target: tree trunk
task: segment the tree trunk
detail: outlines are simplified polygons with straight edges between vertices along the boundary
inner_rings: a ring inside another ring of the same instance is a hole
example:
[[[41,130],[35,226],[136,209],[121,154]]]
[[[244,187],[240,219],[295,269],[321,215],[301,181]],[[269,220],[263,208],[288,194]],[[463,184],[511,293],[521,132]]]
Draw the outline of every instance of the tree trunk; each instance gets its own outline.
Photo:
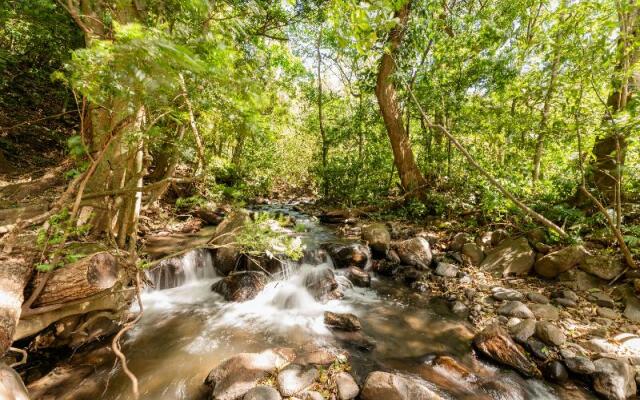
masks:
[[[33,304],[34,308],[70,302],[91,296],[114,286],[118,280],[119,268],[116,258],[108,252],[100,252],[55,270],[48,280],[40,294]],[[40,276],[32,281],[32,286],[36,288],[44,276]]]
[[[391,30],[388,41],[390,48],[390,52],[383,55],[380,61],[375,92],[387,132],[391,143],[395,163],[404,191],[410,192],[426,185],[426,181],[416,164],[408,133],[403,125],[402,115],[398,101],[396,89],[392,79],[396,66],[394,58],[401,44],[410,13],[411,2],[409,1],[399,10],[395,13],[395,17],[399,19],[399,24]]]
[[[21,310],[24,299],[23,292],[33,272],[32,260],[22,254],[18,254],[8,255],[0,252],[0,286],[0,297],[2,300],[0,304],[0,355],[4,355],[11,345],[13,340],[15,329],[21,314]]]
[[[321,139],[321,157],[322,167],[323,185],[322,186],[324,198],[328,197],[329,191],[329,185],[327,173],[328,153],[328,146],[325,129],[324,128],[323,111],[322,88],[321,68],[322,64],[321,46],[322,32],[322,27],[319,29],[316,49],[317,55],[317,73],[318,95],[317,105],[318,109],[319,131]]]

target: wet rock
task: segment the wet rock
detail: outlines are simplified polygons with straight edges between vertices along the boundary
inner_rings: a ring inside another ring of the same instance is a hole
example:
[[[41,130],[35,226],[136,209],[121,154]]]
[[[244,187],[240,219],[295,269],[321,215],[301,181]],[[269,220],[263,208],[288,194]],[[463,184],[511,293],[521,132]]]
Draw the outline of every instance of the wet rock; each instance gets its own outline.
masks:
[[[10,400],[29,400],[30,398],[29,394],[19,375],[11,368],[4,363],[0,361],[0,398]]]
[[[536,321],[532,319],[525,319],[520,322],[508,330],[515,341],[521,343],[525,343],[535,332],[536,325]]]
[[[338,398],[341,400],[350,400],[356,398],[360,391],[358,386],[354,378],[349,373],[345,372],[340,372],[334,376],[338,394]]]
[[[443,262],[437,264],[437,266],[435,270],[436,275],[448,278],[452,278],[457,276],[459,269],[458,267],[452,264],[446,263],[441,263]]]
[[[583,246],[570,246],[548,254],[541,258],[536,262],[534,267],[536,272],[543,277],[548,278],[555,278],[561,273],[566,271],[572,268],[583,260],[587,253]]]
[[[501,364],[509,366],[515,369],[526,376],[533,377],[540,377],[541,374],[537,367],[526,355],[520,346],[515,343],[504,329],[496,324],[488,326],[474,337],[473,342],[474,347],[486,356]]]
[[[559,346],[563,345],[566,341],[566,337],[560,328],[556,327],[553,323],[546,321],[540,321],[536,323],[535,333],[536,337],[548,345]]]
[[[240,272],[232,274],[216,282],[212,285],[211,290],[223,296],[227,301],[242,302],[255,298],[264,288],[267,281],[267,277],[264,273],[255,271],[248,271],[246,272]]]
[[[624,266],[621,260],[610,255],[599,254],[597,255],[589,255],[580,263],[579,268],[590,274],[606,280],[611,280],[623,272]]]
[[[348,277],[351,282],[356,286],[363,287],[367,287],[371,286],[371,278],[369,273],[357,267],[350,267],[348,273]]]
[[[474,372],[458,361],[453,357],[440,355],[436,357],[433,361],[433,366],[441,369],[446,371],[450,374],[454,376],[458,376],[466,379],[475,377]]]
[[[268,386],[261,385],[257,386],[250,390],[244,395],[243,400],[281,400],[282,398],[279,392],[275,388]]]
[[[528,398],[522,387],[515,385],[509,384],[504,381],[495,379],[482,382],[478,387],[478,393],[486,393],[490,399],[511,400],[524,400]],[[469,399],[475,399],[473,396]]]
[[[458,232],[460,233],[455,234],[449,248],[454,251],[461,251],[464,245],[473,241],[473,240],[472,236],[467,233],[463,232]]]
[[[535,357],[543,361],[550,360],[551,352],[547,345],[534,337],[530,337],[525,344],[525,348]]]
[[[391,236],[385,224],[379,223],[375,223],[362,227],[362,240],[368,243],[375,255],[385,255],[389,249],[391,241]]]
[[[600,307],[599,306],[596,310],[596,314],[601,317],[607,319],[614,320],[618,319],[619,315],[616,311],[610,308]]]
[[[370,373],[366,379],[360,396],[360,400],[440,400],[441,398],[420,381],[416,379],[386,372],[375,371]]]
[[[314,268],[305,276],[303,284],[314,298],[319,301],[324,302],[329,300],[341,298],[342,294],[339,289],[339,285],[332,270],[328,268]]]
[[[421,237],[415,237],[394,244],[394,248],[402,262],[408,265],[419,267],[424,269],[428,269],[432,261],[433,257],[429,243],[427,240]]]
[[[229,215],[215,230],[213,244],[221,247],[216,250],[214,254],[214,265],[219,274],[225,276],[235,269],[241,253],[240,249],[236,242],[237,235],[242,232],[243,227],[250,221],[249,214],[245,211],[239,211]]]
[[[326,311],[324,314],[324,322],[327,327],[338,330],[347,331],[351,332],[360,330],[361,326],[360,322],[357,317],[353,314],[349,313],[337,313]]]
[[[365,334],[360,330],[356,331],[352,331],[334,330],[333,333],[334,337],[345,345],[354,347],[360,350],[365,351],[371,351],[375,348],[377,344],[375,340],[371,337]]]
[[[392,248],[388,251],[386,259],[392,263],[396,264],[396,265],[401,263],[401,260],[397,252]]]
[[[534,318],[534,314],[526,305],[519,301],[508,301],[497,310],[498,314],[503,315],[510,317],[515,317],[523,319]]]
[[[568,369],[572,372],[579,375],[592,375],[595,371],[595,366],[593,362],[589,358],[582,356],[574,356],[576,357],[565,358],[565,364]]]
[[[242,397],[250,390],[255,387],[260,380],[268,376],[277,369],[282,368],[295,358],[295,353],[290,349],[283,348],[279,348],[264,351],[260,353],[242,353],[222,361],[219,365],[210,372],[204,383],[212,389],[212,398],[218,400],[235,400]]]
[[[534,252],[529,245],[528,241],[523,237],[518,239],[507,239],[487,255],[480,265],[480,268],[495,274],[503,276],[515,275],[519,276],[523,275],[527,275],[533,266],[535,259]]]
[[[635,371],[629,364],[624,361],[614,359],[602,358],[594,362],[595,369],[593,385],[595,391],[607,399],[614,400],[623,400],[636,395]]]
[[[484,252],[481,247],[474,243],[467,243],[463,245],[461,250],[462,254],[466,256],[470,261],[472,265],[478,265],[484,260],[485,256]]]
[[[527,293],[527,299],[534,303],[541,304],[547,304],[550,302],[549,298],[542,294],[534,292],[531,292]]]
[[[372,271],[380,275],[387,276],[387,277],[392,276],[394,272],[399,265],[399,261],[397,262],[393,262],[386,259],[380,260],[374,260],[372,264]]]
[[[612,309],[615,307],[615,303],[613,299],[607,294],[603,292],[594,292],[596,293],[593,293],[589,296],[589,300],[593,303],[601,307],[604,307]]]
[[[550,304],[532,304],[529,306],[534,315],[537,319],[551,321],[557,321],[559,318],[559,310],[554,306]]]
[[[360,243],[330,243],[325,245],[325,248],[329,254],[333,262],[335,268],[347,268],[353,266],[364,269],[370,262],[371,256],[368,246]]]
[[[520,292],[516,290],[507,288],[499,287],[493,287],[491,290],[493,298],[497,300],[509,300],[516,301],[524,300],[524,295]]]
[[[568,372],[564,365],[559,361],[555,360],[548,363],[544,365],[543,373],[546,378],[550,380],[558,383],[562,383],[567,381],[569,377]]]
[[[290,364],[278,373],[276,381],[278,389],[283,396],[287,397],[295,395],[310,387],[319,376],[319,373],[317,369],[313,367],[306,367],[296,364]]]

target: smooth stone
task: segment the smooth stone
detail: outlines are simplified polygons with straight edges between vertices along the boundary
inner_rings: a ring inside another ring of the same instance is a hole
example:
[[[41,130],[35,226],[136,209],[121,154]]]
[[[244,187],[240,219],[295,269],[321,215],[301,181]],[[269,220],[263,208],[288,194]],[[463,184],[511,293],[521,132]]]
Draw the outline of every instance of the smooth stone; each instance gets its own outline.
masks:
[[[297,364],[290,364],[278,373],[277,378],[277,385],[281,394],[286,397],[295,395],[303,391],[311,386],[315,380],[319,377],[319,373],[317,369],[313,367],[306,368]]]
[[[530,337],[525,344],[526,349],[534,356],[539,359],[545,361],[549,360],[551,354],[550,350],[546,344],[539,340],[534,337]]]
[[[624,400],[636,394],[635,370],[625,361],[606,358],[602,358],[594,361],[595,369],[593,384],[594,390],[607,399],[614,400]]]
[[[509,301],[503,305],[497,310],[498,314],[507,316],[512,317],[522,318],[523,319],[534,318],[534,314],[526,305],[519,301]]]
[[[614,320],[618,319],[619,315],[616,311],[610,308],[600,307],[599,306],[596,310],[597,315],[603,318]]]
[[[565,307],[573,308],[577,305],[576,301],[570,299],[564,298],[558,298],[554,299],[555,303],[561,305]]]
[[[318,392],[314,391],[308,391],[304,393],[303,399],[306,400],[325,400],[324,396]]]
[[[261,385],[253,388],[244,395],[243,400],[280,400],[283,398],[278,391],[274,388],[269,386],[265,386]]]
[[[341,400],[350,400],[356,398],[358,395],[360,390],[354,378],[349,373],[345,372],[341,372],[336,374],[334,378],[337,387],[338,397]]]
[[[569,379],[569,375],[567,370],[565,366],[561,362],[554,360],[549,363],[545,364],[543,371],[544,376],[551,380],[555,382],[561,383],[565,382]]]
[[[452,305],[451,307],[451,311],[456,314],[460,315],[464,314],[468,312],[468,307],[463,303],[459,301],[455,301]]]
[[[530,304],[530,308],[536,318],[542,320],[555,321],[559,319],[559,310],[554,306],[550,304]]]
[[[598,353],[616,353],[618,349],[616,345],[611,343],[605,339],[596,337],[589,340],[583,343],[583,347],[593,352]]]
[[[466,256],[470,261],[472,265],[476,266],[480,264],[484,260],[485,256],[484,252],[481,247],[474,243],[467,243],[463,245],[461,250],[462,254]]]
[[[451,278],[456,277],[457,274],[459,270],[458,267],[452,264],[446,263],[438,263],[438,264],[435,270],[435,274],[442,277]]]
[[[520,292],[516,290],[507,288],[499,287],[495,287],[491,289],[492,293],[492,297],[497,300],[509,300],[516,301],[524,300],[524,295]]]
[[[593,362],[589,358],[581,356],[573,356],[575,357],[565,358],[565,364],[568,369],[572,372],[581,375],[592,375],[595,371],[595,366]]]
[[[595,292],[597,293],[593,293],[589,296],[589,300],[593,303],[601,307],[604,307],[612,309],[615,308],[615,303],[613,299],[607,294],[603,292]]]
[[[533,319],[525,319],[518,324],[514,326],[509,330],[512,336],[515,341],[520,343],[524,343],[535,333],[536,325],[536,321]]]
[[[540,321],[536,323],[535,333],[536,337],[548,345],[559,346],[563,345],[566,341],[566,337],[560,328],[556,327],[553,323],[545,321]]]
[[[542,294],[534,292],[531,292],[527,293],[527,299],[534,303],[541,304],[547,304],[550,302],[549,298]]]
[[[415,237],[394,244],[393,247],[400,259],[404,264],[424,269],[428,269],[432,262],[433,256],[429,242],[425,239],[421,237]]]
[[[555,299],[561,298],[571,300],[575,302],[579,301],[579,296],[573,291],[569,289],[561,289],[555,292],[554,292],[552,297],[557,298]]]
[[[389,231],[386,225],[382,223],[373,223],[362,228],[362,239],[370,246],[374,253],[379,254],[385,254],[389,249],[391,241],[391,236]]]
[[[367,376],[360,395],[360,400],[441,400],[441,398],[418,379],[407,377],[401,375],[378,371],[374,371]]]

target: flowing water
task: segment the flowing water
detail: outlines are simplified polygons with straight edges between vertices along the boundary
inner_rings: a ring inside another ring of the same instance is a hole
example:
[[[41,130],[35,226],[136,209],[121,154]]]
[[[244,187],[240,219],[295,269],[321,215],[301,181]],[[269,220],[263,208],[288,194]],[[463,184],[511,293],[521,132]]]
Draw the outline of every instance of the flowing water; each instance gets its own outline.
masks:
[[[421,376],[430,380],[430,386],[447,398],[477,398],[482,392],[487,398],[504,399],[548,399],[565,398],[562,389],[538,380],[525,380],[512,372],[499,369],[475,358],[470,345],[472,334],[469,326],[449,312],[445,302],[438,299],[425,300],[394,283],[374,278],[371,288],[353,288],[345,278],[338,280],[343,283],[344,298],[323,303],[316,301],[304,286],[305,278],[323,268],[333,268],[329,259],[320,252],[313,253],[315,260],[290,265],[285,276],[273,281],[254,299],[243,303],[229,303],[210,290],[211,284],[221,278],[216,276],[208,250],[196,250],[182,257],[182,272],[163,267],[149,276],[157,288],[143,293],[144,316],[123,340],[123,350],[127,356],[130,368],[139,378],[141,398],[146,399],[199,399],[206,375],[222,360],[241,352],[255,352],[278,346],[301,348],[311,345],[339,346],[348,350],[351,355],[354,374],[361,384],[368,372],[377,369],[391,370]],[[365,333],[374,339],[377,345],[373,351],[347,346],[337,341],[323,323],[324,311],[350,312],[359,316]],[[104,399],[130,399],[129,382],[120,369],[110,364],[98,370],[94,377],[109,384],[100,397]],[[425,367],[430,354],[447,354],[455,358],[474,371],[476,378],[461,379],[444,369]],[[311,250],[317,249],[319,244],[335,238],[332,231],[297,213],[285,209],[308,228],[304,240]]]

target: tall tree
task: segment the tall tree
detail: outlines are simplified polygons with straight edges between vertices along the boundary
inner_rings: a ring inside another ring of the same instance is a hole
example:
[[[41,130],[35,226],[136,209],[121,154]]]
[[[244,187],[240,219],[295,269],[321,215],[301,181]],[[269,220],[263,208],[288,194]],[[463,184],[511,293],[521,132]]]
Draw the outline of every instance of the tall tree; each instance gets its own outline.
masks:
[[[375,92],[393,152],[394,162],[400,178],[403,189],[407,192],[414,191],[426,185],[426,180],[417,166],[411,146],[409,134],[404,126],[396,88],[392,79],[396,69],[396,62],[395,58],[401,45],[410,14],[411,8],[411,1],[409,1],[393,14],[398,21],[397,25],[390,31],[387,43],[389,47],[380,60]]]

